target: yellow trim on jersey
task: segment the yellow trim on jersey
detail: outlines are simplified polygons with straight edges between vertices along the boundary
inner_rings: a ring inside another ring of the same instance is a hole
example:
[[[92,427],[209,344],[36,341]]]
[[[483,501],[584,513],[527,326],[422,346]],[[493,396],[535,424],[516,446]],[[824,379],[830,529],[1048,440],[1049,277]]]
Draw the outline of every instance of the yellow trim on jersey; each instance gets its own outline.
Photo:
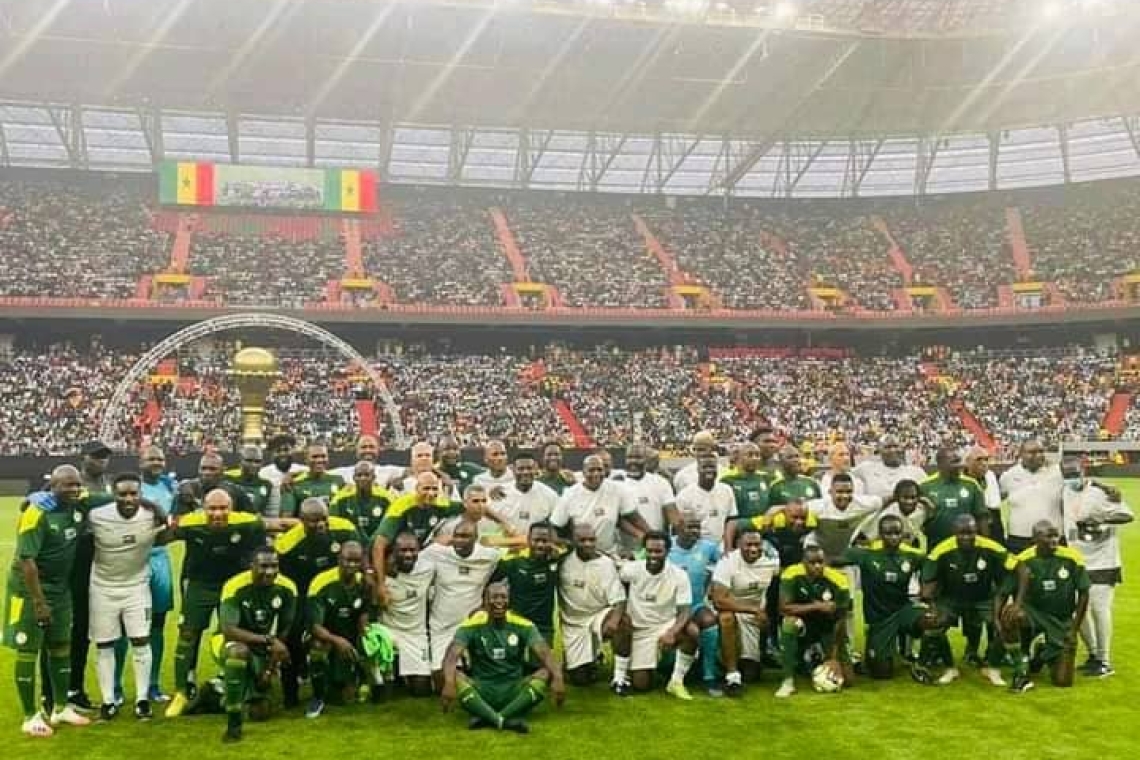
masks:
[[[33,505],[30,505],[21,513],[18,525],[18,533],[21,534],[35,530],[44,514],[43,510]]]
[[[802,562],[790,566],[781,573],[781,579],[789,580],[806,575],[806,568]]]
[[[341,531],[356,532],[356,527],[354,523],[348,519],[336,516],[329,516],[329,530],[332,531],[336,530]]]
[[[935,473],[928,476],[921,481],[920,481],[919,485],[923,485],[940,479],[941,477],[940,473]]]
[[[957,541],[956,537],[951,537],[945,539],[937,545],[934,548],[928,555],[929,560],[936,560],[945,554],[957,549]]]
[[[296,598],[298,591],[296,585],[292,580],[283,575],[278,574],[273,585],[284,588],[292,593]]]
[[[823,577],[829,581],[838,588],[850,591],[850,585],[845,574],[831,567],[825,567]]]
[[[336,492],[329,501],[331,505],[358,495],[358,490],[356,485],[353,483],[345,486]],[[370,496],[374,498],[385,498],[392,502],[392,495],[388,490],[380,486],[374,484],[371,489]]]
[[[461,628],[473,627],[486,624],[489,620],[489,614],[485,611],[481,611],[474,613],[464,620],[460,625]]]
[[[399,518],[412,509],[422,506],[426,508],[445,508],[450,506],[451,501],[444,497],[439,497],[433,502],[427,505],[419,505],[417,502],[417,495],[415,493],[403,495],[390,505],[388,510],[385,515],[385,519],[390,518]]]
[[[1064,559],[1068,559],[1083,567],[1085,564],[1084,556],[1077,550],[1069,547],[1059,546],[1055,550],[1055,556]],[[1024,562],[1038,557],[1036,546],[1031,546],[1016,556],[1017,561]]]
[[[975,479],[971,476],[965,475],[964,474],[959,476],[959,480],[971,483],[976,486],[980,490],[982,490],[982,486],[980,482]]]
[[[506,614],[506,622],[517,625],[529,627],[533,627],[534,624],[528,619],[522,616],[508,610]]]
[[[7,624],[13,626],[19,623],[21,619],[25,602],[24,598],[18,595],[10,595],[8,603],[9,614]]]
[[[299,484],[305,482],[316,481],[315,476],[312,476],[311,471],[307,470],[293,478],[293,484]],[[345,481],[340,476],[334,473],[326,471],[320,475],[321,480],[330,480],[334,482],[338,482],[344,487]]]
[[[279,535],[274,543],[274,547],[279,554],[286,554],[292,551],[306,536],[303,523],[297,523],[285,532]]]
[[[319,574],[311,581],[308,593],[309,597],[314,596],[328,586],[332,584],[340,581],[340,570],[337,566],[324,571]],[[363,580],[363,574],[357,571],[355,577],[357,584],[361,584]]]
[[[240,468],[230,468],[223,472],[224,477],[233,479],[237,479],[241,477],[242,473]]]
[[[976,537],[976,547],[987,549],[1003,554],[1008,554],[1008,550],[1004,546],[997,542],[984,536],[980,535]]]
[[[773,529],[782,529],[788,527],[787,513],[781,512],[771,518],[770,525]],[[805,528],[811,528],[818,527],[818,519],[815,514],[809,510],[805,520]],[[754,527],[761,528],[765,527],[766,516],[752,518]]]
[[[238,591],[252,584],[252,571],[247,570],[232,577],[225,583],[222,590],[221,599],[223,602],[235,596]]]
[[[904,542],[897,547],[900,553],[905,553],[914,555],[923,556],[924,554],[922,551]],[[871,550],[880,550],[885,549],[884,542],[880,539],[876,539],[871,542],[868,548]]]

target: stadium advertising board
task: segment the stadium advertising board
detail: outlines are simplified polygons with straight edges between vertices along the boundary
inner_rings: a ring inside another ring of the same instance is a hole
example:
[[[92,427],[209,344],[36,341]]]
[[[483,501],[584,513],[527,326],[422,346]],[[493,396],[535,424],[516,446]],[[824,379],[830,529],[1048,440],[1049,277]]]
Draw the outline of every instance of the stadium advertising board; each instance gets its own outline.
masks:
[[[375,212],[377,207],[376,176],[374,172],[348,169],[321,169],[245,166],[196,162],[166,162],[161,167],[159,197],[162,205],[216,207],[231,207],[357,213]]]

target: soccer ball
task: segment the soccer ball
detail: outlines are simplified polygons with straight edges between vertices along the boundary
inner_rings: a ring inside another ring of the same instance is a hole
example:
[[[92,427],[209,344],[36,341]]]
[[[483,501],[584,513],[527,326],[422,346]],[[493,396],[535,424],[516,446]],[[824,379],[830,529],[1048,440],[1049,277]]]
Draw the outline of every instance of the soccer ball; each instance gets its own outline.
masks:
[[[821,693],[833,693],[839,691],[842,686],[842,681],[841,677],[834,673],[830,667],[826,664],[821,664],[813,670],[811,679],[814,690]]]

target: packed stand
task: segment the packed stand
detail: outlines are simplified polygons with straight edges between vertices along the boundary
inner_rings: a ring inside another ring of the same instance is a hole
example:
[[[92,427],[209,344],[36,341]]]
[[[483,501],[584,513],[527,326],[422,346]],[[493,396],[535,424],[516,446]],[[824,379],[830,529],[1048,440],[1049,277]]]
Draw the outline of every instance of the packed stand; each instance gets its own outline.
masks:
[[[486,196],[442,196],[437,192],[412,191],[398,196],[387,196],[395,228],[392,234],[364,241],[363,248],[366,275],[387,282],[399,303],[474,306],[502,306],[501,285],[514,279],[497,237]]]
[[[0,270],[0,295],[13,297],[104,298],[134,299],[140,277],[164,270],[169,261],[171,236],[152,229],[142,187],[128,181],[110,187],[105,183],[87,184],[82,182],[45,180],[29,181],[13,180],[0,182],[0,256],[5,264]]]
[[[824,359],[772,357],[721,358],[717,364],[719,372],[741,387],[743,397],[756,416],[765,419],[776,428],[798,439],[827,440],[842,436],[854,445],[871,446],[884,434],[897,435],[906,449],[918,452],[921,460],[928,459],[939,446],[948,441],[958,445],[967,443],[968,439],[939,389],[930,385],[921,372],[917,358],[846,358]]]
[[[204,300],[221,302],[228,305],[302,308],[311,303],[326,301],[328,281],[343,278],[345,265],[345,249],[341,240],[293,240],[275,236],[224,234],[198,231],[193,237],[189,266],[192,274],[208,277]]]
[[[64,344],[0,355],[0,456],[73,454],[81,443],[94,437],[99,428],[104,410],[118,384],[137,357],[129,354],[107,353],[96,343],[82,349]],[[133,426],[134,420],[129,416],[123,420],[120,434],[123,440],[138,441],[138,436]],[[136,397],[132,403],[133,408],[141,408],[142,402]]]
[[[1112,300],[1118,297],[1114,287],[1114,278],[1140,271],[1140,220],[1135,212],[1140,205],[1140,187],[1130,183],[1121,188],[1111,189],[1092,188],[1065,192],[1063,208],[1045,202],[1021,206],[1023,225],[1030,250],[1035,276],[1054,283],[1067,300],[1086,303]]]
[[[1014,282],[1017,278],[1014,261],[1008,242],[1004,209],[979,203],[970,205],[932,205],[912,209],[896,206],[885,214],[888,226],[914,269],[914,284],[946,287],[958,308],[967,309],[993,308],[999,304],[998,287]]]
[[[1095,440],[1099,438],[1102,422],[1115,387],[1117,365],[1115,356],[1081,349],[1051,355],[1029,355],[982,351],[953,355],[944,369],[959,384],[954,393],[1002,445],[1014,444],[1031,437],[1040,438],[1049,445],[1064,440]]]
[[[535,383],[527,380],[533,362],[517,356],[469,355],[408,355],[382,355],[376,365],[400,409],[404,433],[414,440],[432,440],[442,435],[452,434],[464,446],[480,446],[492,439],[503,439],[513,446],[536,446],[547,440],[572,440],[548,399],[539,393]]]
[[[647,211],[642,214],[661,243],[672,255],[681,269],[691,277],[712,289],[720,297],[724,308],[752,310],[789,310],[810,308],[806,290],[810,274],[807,264],[798,257],[796,249],[773,237],[771,220],[762,213],[760,207],[747,204],[736,204],[727,213],[721,205],[699,202],[679,203],[675,211]]]
[[[650,308],[666,308],[668,283],[660,264],[647,249],[645,242],[635,228],[629,209],[623,205],[557,197],[536,197],[525,202],[511,203],[506,213],[517,243],[528,263],[530,279],[556,286],[566,307]]]

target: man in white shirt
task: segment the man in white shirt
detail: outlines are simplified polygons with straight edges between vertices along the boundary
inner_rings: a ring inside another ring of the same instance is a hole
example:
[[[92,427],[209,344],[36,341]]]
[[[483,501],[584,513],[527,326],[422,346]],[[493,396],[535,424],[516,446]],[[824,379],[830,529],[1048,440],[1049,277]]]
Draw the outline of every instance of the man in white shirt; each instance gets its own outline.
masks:
[[[429,609],[428,622],[432,675],[438,689],[441,682],[443,660],[459,624],[482,605],[483,591],[498,563],[501,552],[478,544],[478,529],[474,522],[463,520],[452,531],[448,545],[436,543],[430,545],[420,553],[419,563],[434,570],[433,594]]]
[[[702,524],[702,537],[721,546],[726,539],[726,524],[737,516],[737,509],[735,493],[731,486],[718,480],[718,463],[715,456],[709,455],[698,460],[698,480],[681,490],[677,495],[675,507],[667,511],[669,522],[675,528],[679,528],[681,521],[680,514],[691,513],[700,517]]]
[[[430,593],[435,577],[435,566],[430,562],[418,563],[420,552],[418,539],[411,533],[401,533],[395,539],[394,550],[387,568],[378,569],[379,580],[387,586],[387,606],[380,611],[379,620],[391,633],[397,656],[397,669],[412,696],[426,697],[432,694],[430,645],[426,626]]]
[[[847,444],[841,441],[837,441],[831,444],[828,454],[829,458],[829,469],[823,472],[818,479],[822,492],[827,493],[830,489],[832,479],[839,474],[846,474],[851,475],[855,494],[860,495],[865,492],[865,485],[861,480],[858,475],[852,472],[852,458],[850,449]]]
[[[355,465],[361,462],[368,462],[374,464],[375,482],[382,487],[386,487],[393,478],[402,477],[404,468],[397,465],[389,465],[377,464],[381,449],[378,438],[371,435],[363,435],[358,438],[355,449],[356,463],[333,469],[332,474],[340,476],[345,483],[352,483],[355,475]]]
[[[565,535],[572,535],[572,526],[588,523],[595,531],[598,551],[610,554],[619,548],[619,533],[624,530],[639,539],[645,533],[646,527],[623,484],[605,479],[603,463],[599,457],[592,455],[583,460],[584,481],[566,489],[560,498],[551,517],[551,524]]]
[[[989,512],[989,538],[1005,545],[1005,531],[1001,512],[1002,492],[998,478],[990,467],[990,453],[982,447],[974,446],[967,454],[965,461],[965,474],[977,481],[983,490],[985,505]]]
[[[901,519],[903,526],[903,540],[911,544],[923,536],[923,528],[929,515],[933,513],[934,506],[930,500],[921,494],[920,487],[916,481],[905,479],[896,483],[893,494],[887,500],[882,509],[869,515],[857,529],[855,536],[863,535],[869,542],[879,538],[879,524],[883,517],[892,515]]]
[[[1016,556],[1033,545],[1033,528],[1038,522],[1047,521],[1059,527],[1063,522],[1062,505],[1063,480],[1060,466],[1046,465],[1044,445],[1037,438],[1024,441],[1020,448],[1020,461],[1001,475],[999,482],[1000,493],[1009,501],[1009,528],[1006,546]]]
[[[672,488],[668,481],[660,475],[646,471],[646,466],[650,453],[649,448],[643,444],[633,444],[626,451],[626,476],[622,482],[642,519],[649,530],[663,530],[666,526],[666,511],[674,506],[674,496]],[[628,534],[623,537],[626,548],[633,548],[638,543]]]
[[[488,489],[492,499],[499,499],[505,488],[514,483],[516,476],[508,466],[508,454],[505,444],[497,439],[488,442],[484,448],[484,463],[488,469],[475,475],[472,482],[483,486]]]
[[[718,614],[721,637],[721,658],[726,671],[724,693],[731,697],[740,696],[743,686],[742,669],[752,681],[759,678],[769,623],[766,610],[769,589],[779,576],[780,558],[775,548],[763,541],[759,529],[747,524],[739,533],[739,548],[721,558],[713,571],[711,597]]]
[[[879,457],[865,460],[854,467],[852,472],[865,485],[867,495],[876,496],[886,501],[892,497],[896,485],[903,480],[911,480],[918,484],[926,478],[926,472],[920,467],[905,463],[903,450],[896,436],[887,435],[880,439],[878,449]]]
[[[665,532],[649,531],[643,541],[645,559],[625,563],[620,569],[621,580],[628,585],[628,618],[631,635],[628,656],[615,656],[614,689],[620,696],[629,692],[620,688],[621,684],[630,684],[634,690],[645,691],[652,689],[661,650],[676,650],[673,672],[665,691],[678,699],[689,701],[693,699],[684,684],[684,679],[694,660],[698,642],[698,632],[691,618],[692,592],[688,576],[682,568],[667,561],[671,540]]]
[[[686,487],[698,481],[698,463],[703,457],[716,455],[717,447],[717,440],[712,432],[705,430],[695,434],[692,440],[690,448],[694,461],[681,468],[673,477],[673,485],[675,492],[679,493]]]
[[[574,525],[574,549],[562,562],[559,575],[558,603],[565,663],[570,683],[579,686],[588,686],[597,679],[596,667],[602,640],[615,640],[615,651],[619,648],[616,638],[623,635],[628,638],[628,627],[622,627],[627,598],[614,559],[597,551],[595,530],[588,523]],[[628,652],[628,640],[621,647]]]
[[[282,488],[290,488],[293,478],[307,471],[307,467],[294,461],[294,456],[297,442],[295,437],[287,433],[283,433],[274,436],[270,439],[267,447],[272,459],[271,463],[263,467],[258,474],[274,486],[267,503],[265,516],[272,518],[280,516]]]
[[[125,632],[132,646],[136,696],[135,717],[148,720],[152,715],[147,692],[152,664],[151,635],[150,551],[165,529],[165,515],[141,507],[141,480],[138,475],[119,475],[112,484],[115,502],[91,510],[87,518],[94,545],[94,556],[89,590],[90,608],[90,637],[97,649],[97,677],[102,696],[101,719],[109,720],[119,714],[114,692],[115,672],[115,644]]]
[[[515,539],[524,544],[530,528],[533,524],[549,520],[558,502],[559,498],[553,489],[537,481],[538,465],[534,455],[528,452],[519,452],[515,457],[513,465],[513,481],[504,486],[504,497],[495,504],[495,510],[501,520],[507,521],[514,529]],[[493,521],[486,519],[480,523],[481,531],[497,530],[497,526]],[[479,483],[479,475],[474,482]]]
[[[1122,582],[1120,545],[1117,533],[1118,527],[1134,521],[1134,512],[1123,502],[1117,489],[1095,483],[1083,477],[1080,459],[1068,457],[1062,464],[1064,483],[1063,499],[1064,521],[1064,535],[1071,547],[1078,550],[1084,557],[1091,582],[1088,613],[1082,625],[1081,637],[1090,653],[1081,670],[1088,676],[1107,677],[1116,673],[1111,664],[1111,645],[1113,630],[1113,607],[1116,585]]]

